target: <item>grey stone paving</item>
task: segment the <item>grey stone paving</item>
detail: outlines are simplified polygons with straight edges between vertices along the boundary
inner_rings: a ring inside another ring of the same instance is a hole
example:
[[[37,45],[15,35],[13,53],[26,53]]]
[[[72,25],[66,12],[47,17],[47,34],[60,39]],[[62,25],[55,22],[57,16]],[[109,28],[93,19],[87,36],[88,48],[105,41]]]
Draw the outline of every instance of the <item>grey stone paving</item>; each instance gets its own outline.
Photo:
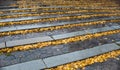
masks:
[[[44,62],[40,59],[39,60],[35,60],[23,63],[13,65],[5,67],[0,68],[0,70],[39,70],[47,67],[45,66]]]
[[[2,27],[0,28],[0,32],[10,31],[17,30],[29,29],[36,28],[48,27],[53,26],[63,25],[68,24],[70,24],[77,23],[75,24],[79,23],[86,22],[87,21],[86,20],[81,20],[77,21],[73,21],[69,22],[71,21],[65,22],[60,23],[62,22],[55,22],[51,24],[48,22],[47,22],[43,24],[34,24],[24,25],[12,26],[6,27]],[[102,19],[107,20],[116,19],[120,19],[120,17],[118,17],[114,18],[110,17],[108,18],[95,19],[91,19],[87,20],[88,21],[87,22],[93,21],[104,20]]]
[[[0,9],[0,11],[4,11],[17,10],[31,10],[35,8],[13,8],[11,9]],[[46,8],[71,8],[71,6],[48,6],[44,7],[40,7],[37,9]]]
[[[113,59],[109,59],[106,61],[102,63],[95,63],[91,65],[87,66],[86,66],[84,70],[120,70],[120,59],[119,61],[120,57],[119,55],[117,58]],[[76,69],[79,70],[83,70],[81,69]]]
[[[22,14],[29,14],[31,12],[21,12],[17,13],[16,12],[12,13],[0,14],[0,18],[2,16],[8,16],[9,14],[9,16],[13,15]],[[32,15],[32,12],[31,13]]]
[[[115,7],[111,8],[111,6],[107,7],[99,7],[101,6],[97,7],[79,7],[81,6],[78,7],[74,6],[75,9],[88,9],[86,10],[95,9],[102,9],[100,10],[107,8],[114,9],[120,9],[119,7],[115,8],[113,8]]]
[[[4,43],[0,43],[0,48],[4,48],[5,47],[5,43],[3,42]]]
[[[70,53],[57,56],[55,56],[43,59],[43,60],[49,69],[49,67],[52,67],[57,66],[63,64],[75,61],[83,59],[97,55],[108,52],[114,50],[120,49],[120,46],[118,46],[115,44],[107,44],[105,45],[99,46],[89,49],[78,51]]]
[[[0,10],[3,9],[10,9],[17,8],[17,6],[0,6]]]
[[[2,27],[0,28],[0,32],[9,31],[17,30],[18,29],[14,26],[9,26],[11,27]]]
[[[79,27],[75,27],[71,29],[71,28],[64,29],[58,30],[48,31],[36,33],[30,33],[23,35],[16,35],[1,37],[6,39],[5,40],[5,41],[9,41],[22,39],[35,38],[33,37],[45,36],[43,35],[48,36],[50,36],[60,34],[64,34],[69,32],[80,31],[89,29],[98,28],[104,27],[107,26],[105,27],[110,26],[115,26],[113,25],[117,26],[118,25],[119,27],[119,23],[108,23],[104,25],[97,25],[89,26]],[[0,39],[0,43],[2,40],[3,39]],[[22,26],[21,25],[21,27],[22,27]]]
[[[85,27],[75,27],[75,28],[72,28],[72,29],[70,28],[70,29],[64,29],[64,30],[55,30],[55,31],[43,32],[43,33],[32,33],[32,34],[27,34],[27,35],[15,35],[15,36],[6,36],[6,37],[2,37],[2,38],[0,38],[0,41],[2,43],[2,42],[8,41],[9,42],[9,41],[22,40],[22,39],[29,39],[29,38],[41,37],[41,36],[45,36],[46,35],[46,36],[57,35],[57,34],[64,34],[69,32],[70,33],[70,32],[73,32],[77,30],[79,30],[81,31],[84,30],[84,29],[87,30],[87,29],[85,29]],[[99,26],[89,26],[89,27],[86,27],[86,28],[88,28],[89,30],[94,27],[94,28],[99,28],[104,26],[100,26],[100,25]],[[105,27],[110,26],[111,27],[111,26],[114,27],[113,24],[116,25],[115,23],[113,23],[112,24],[111,23],[109,24]],[[118,23],[119,24],[119,23]],[[119,26],[119,25],[118,25]],[[115,26],[116,27],[116,26]],[[74,34],[73,34],[74,35]]]
[[[82,13],[69,14],[56,15],[52,15],[44,16],[34,16],[28,17],[24,17],[20,18],[22,17],[16,18],[10,18],[4,19],[0,19],[0,22],[13,22],[17,21],[30,20],[40,19],[49,18],[55,18],[59,17],[72,16],[78,16],[91,14],[95,14],[95,12],[93,13],[88,13],[80,14]],[[97,12],[97,14],[98,14],[98,13]],[[105,13],[104,12],[104,14],[105,14]]]
[[[52,15],[50,16],[50,15],[49,16],[31,16],[31,17],[22,17],[22,18],[20,17],[20,18],[8,18],[8,19],[0,19],[0,22],[11,22],[14,21],[15,22],[15,21],[23,21],[24,20],[44,19],[44,18],[57,18],[57,17],[60,17],[60,16],[57,15]],[[64,15],[61,15],[61,18],[62,16],[68,16],[72,14],[64,14]],[[79,13],[79,14],[74,14],[74,16],[80,16],[81,14]],[[72,15],[73,15],[73,14]]]
[[[6,8],[13,7],[17,7],[15,6],[1,6],[0,4],[0,8],[5,8],[8,7]]]
[[[93,48],[80,51],[78,51],[74,52],[61,55],[50,57],[43,59],[43,62],[41,59],[37,60],[35,60],[27,62],[17,64],[4,67],[0,68],[2,70],[25,70],[23,69],[28,70],[39,70],[45,68],[53,67],[59,65],[71,62],[83,59],[94,56],[94,55],[98,55],[103,53],[108,52],[112,50],[120,49],[120,46],[117,46],[117,45],[113,43],[114,44],[107,44],[99,46]]]
[[[59,39],[66,38],[74,36],[86,34],[85,33],[84,31],[76,31],[78,32],[73,32],[64,34],[58,35],[53,35],[52,37],[55,39]]]
[[[6,43],[6,47],[10,47],[14,46],[27,44],[40,42],[48,41],[53,40],[51,37],[47,36],[42,36],[44,37],[39,37],[27,39],[18,40],[12,41],[7,41]]]
[[[86,30],[74,32],[64,34],[52,36],[54,39],[58,39],[70,37],[74,36],[87,34],[90,33],[94,33],[106,31],[111,30],[120,29],[120,26],[110,26],[112,27],[107,27],[99,28],[88,30]]]
[[[77,31],[77,32],[71,32],[72,33],[60,34],[60,35],[54,35],[50,37],[48,36],[44,36],[44,37],[36,37],[36,38],[30,38],[30,39],[21,39],[22,40],[6,41],[6,47],[18,46],[17,45],[24,45],[24,44],[37,43],[37,42],[44,42],[44,41],[49,41],[54,39],[57,40],[56,39],[68,38],[68,37],[73,37],[73,36],[83,35],[88,33],[96,33],[96,32],[108,31],[108,30],[120,29],[120,26],[111,26],[111,27],[96,28],[96,29],[91,29],[91,30]],[[51,38],[51,37],[53,37]],[[52,38],[54,38],[52,39]]]
[[[8,5],[16,3],[14,0],[0,0],[0,7],[10,6]],[[4,8],[3,7],[3,9],[4,9]],[[6,9],[6,8],[5,7],[5,9]],[[8,8],[7,7],[7,9],[8,9]]]
[[[92,53],[94,52],[90,49],[98,48],[99,50],[94,50],[99,53],[106,52],[111,51],[109,50],[120,48],[118,45],[112,44],[109,43],[114,43],[117,41],[120,41],[120,33],[112,35],[95,38],[88,40],[76,42],[65,44],[53,46],[48,46],[44,48],[33,49],[25,51],[19,51],[11,53],[0,55],[0,68],[1,66],[0,70],[39,70],[45,68],[46,68],[46,63],[49,68],[50,65],[49,62],[52,63],[51,60],[44,64],[44,62],[40,59],[48,59],[54,57],[61,56],[63,53],[63,55],[70,54],[72,54],[68,56],[63,58],[63,63],[65,63],[78,60],[83,57],[86,58],[88,57],[86,56],[92,56],[93,54],[95,55],[98,53]],[[33,33],[25,35],[19,35],[7,36],[0,38],[0,49],[2,44],[2,49],[5,44],[4,42],[7,41],[6,45],[10,45],[14,46],[15,45],[19,45],[38,42],[47,41],[48,39],[53,40],[52,38],[54,38],[53,36],[61,34],[62,35],[67,35],[64,37],[65,36],[61,36],[61,38],[72,37],[72,36],[81,35],[85,33],[93,33],[103,31],[118,29],[120,29],[119,23],[110,23],[112,24],[98,25],[82,27],[76,27],[71,29],[67,29],[57,30],[46,32],[48,31],[41,33]],[[71,24],[75,23],[74,21],[76,21],[76,23],[83,22],[85,22],[89,20],[87,19],[83,20],[77,20],[79,21],[74,20],[67,22],[60,23],[55,21],[53,22],[46,22],[47,24],[45,24],[45,25],[41,23],[39,24],[22,25],[18,25],[10,27],[9,26],[7,27],[1,28],[0,26],[0,32],[17,30],[26,29],[45,27],[54,26],[58,25]],[[116,70],[116,69],[120,70],[120,68],[118,68],[120,65],[119,63],[116,67],[114,63],[110,64],[107,64],[107,62],[105,67],[105,65],[100,67],[101,66],[93,67],[89,67],[89,66],[84,70]],[[114,19],[116,19],[116,17],[111,17],[107,18],[103,17],[94,17],[96,18],[92,18],[88,21],[107,20]],[[56,63],[61,63],[62,65],[62,61],[56,61],[58,60],[62,60],[61,58],[57,59],[54,58],[53,63],[51,66],[55,66],[54,64],[58,65],[60,65]],[[89,52],[81,53],[86,55],[81,55],[79,53],[75,54],[74,53],[79,51],[81,52],[88,49],[92,51]],[[11,19],[13,20],[7,19],[3,20],[6,21],[18,21],[15,19]],[[38,17],[28,17],[27,20],[35,18],[34,19],[40,18]],[[31,8],[22,8],[25,10],[31,10]],[[55,7],[56,6],[45,6],[49,8]],[[51,37],[46,37],[39,38],[37,37],[41,37],[42,36],[49,36]],[[22,18],[18,18],[18,20],[22,20],[26,18],[20,19]],[[103,44],[109,44],[108,46],[104,46]],[[9,12],[9,9],[7,10],[7,9],[3,11],[6,11]],[[102,49],[109,46],[110,48]],[[103,47],[100,51],[101,44],[102,46]],[[52,17],[56,15],[50,16],[49,14],[49,17]],[[74,32],[76,31],[80,31],[81,29],[81,32]],[[58,15],[56,16],[60,17],[62,16]],[[64,34],[66,33],[70,34],[68,35]],[[80,55],[82,57],[76,57]],[[15,9],[10,9],[11,10],[17,10]],[[56,23],[54,24],[49,24],[50,23]],[[115,45],[113,46],[117,48],[110,47]],[[105,29],[100,29],[103,27]],[[71,57],[69,59],[66,57]],[[118,20],[120,17],[117,17]],[[45,12],[47,11],[43,11],[41,12]],[[84,14],[86,13],[82,13],[80,14]],[[59,8],[58,5],[57,8]],[[22,40],[23,38],[24,40],[24,41]],[[64,58],[65,58],[67,59],[65,60]],[[72,34],[70,33],[73,32]],[[98,8],[97,6],[96,8]],[[92,9],[91,7],[90,9]],[[2,11],[4,10],[0,10]],[[52,10],[51,12],[53,12]],[[7,15],[9,15],[8,13]],[[67,14],[66,16],[68,16]],[[70,16],[72,16],[71,14]],[[118,43],[120,42],[116,42]],[[92,19],[94,20],[91,20]],[[98,29],[95,29],[96,28]],[[82,31],[83,30],[85,31]],[[61,32],[58,32],[59,31]],[[99,47],[96,47],[97,46]],[[37,60],[38,59],[40,60]],[[7,67],[4,67],[5,66]]]
[[[9,65],[12,65],[17,63],[21,63],[24,62],[38,59],[42,59],[50,57],[64,54],[74,52],[80,50],[78,51],[82,50],[92,48],[96,46],[98,46],[106,44],[114,43],[118,41],[120,41],[120,33],[118,34],[112,35],[100,37],[101,38],[94,38],[90,40],[76,42],[65,44],[53,46],[48,46],[43,48],[33,49],[25,51],[19,51],[8,54],[0,55],[0,62],[3,64],[0,64],[0,68],[1,67]]]
[[[64,10],[50,10],[46,11],[42,10],[37,11],[39,12],[24,12],[22,13],[27,13],[25,14],[30,13],[28,14],[36,13],[40,13],[40,12],[42,13],[45,12],[43,13],[48,12],[59,12],[57,11],[62,12],[66,11]],[[4,16],[9,15],[11,15],[9,14],[13,15],[21,13],[21,12],[17,13],[19,12],[16,13],[12,12],[12,13],[8,10],[6,11],[10,13],[2,14],[0,14],[2,16],[6,15]],[[28,10],[30,9],[25,9]],[[66,10],[69,11],[71,10]],[[73,10],[75,10],[74,8]]]
[[[116,43],[119,44],[120,44],[120,40],[119,42]]]

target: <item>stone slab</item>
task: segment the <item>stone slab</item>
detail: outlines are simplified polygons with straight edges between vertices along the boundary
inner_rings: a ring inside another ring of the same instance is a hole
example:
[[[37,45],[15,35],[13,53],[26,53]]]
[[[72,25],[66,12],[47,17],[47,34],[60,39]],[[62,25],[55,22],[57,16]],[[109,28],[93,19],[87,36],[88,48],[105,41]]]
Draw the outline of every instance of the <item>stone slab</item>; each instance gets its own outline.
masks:
[[[119,42],[115,42],[118,44],[120,44],[120,40]]]
[[[66,17],[64,16],[70,16],[70,14],[65,14],[60,16],[56,15],[54,15],[48,16],[50,15],[46,16],[34,16],[24,17],[20,18],[22,17],[18,18],[10,18],[4,19],[0,19],[0,22],[11,22],[15,21],[13,22],[18,21],[30,20],[41,19],[47,18],[51,18],[64,17],[62,16]],[[79,14],[75,14],[72,16],[80,16],[82,14],[77,13]]]
[[[115,45],[117,44],[111,43],[113,44],[106,44],[101,46],[97,46],[93,48],[79,51],[74,52],[66,54],[55,56],[43,59],[43,60],[47,66],[48,68],[60,65],[75,61],[81,60],[87,58],[101,54],[115,50],[120,49],[120,46]]]
[[[2,30],[0,27],[0,31],[3,32],[8,31],[19,30],[29,29],[36,28],[48,27],[53,26],[63,25],[68,24],[75,24],[73,23],[79,24],[83,22],[86,22],[86,21],[87,20],[84,20],[80,21],[74,21],[68,22],[70,21],[66,22],[59,22],[61,23],[57,22],[56,24],[56,21],[54,25],[54,23],[52,24],[39,24],[41,25],[35,24],[37,25],[33,24],[25,25],[19,25],[14,27],[16,28],[13,28],[13,26],[8,28],[8,30],[7,29],[6,27],[2,27]],[[97,19],[91,20],[91,19],[87,21],[87,22],[96,21],[97,21],[105,19],[105,18],[101,19]],[[111,18],[106,18],[106,20],[111,20]],[[120,19],[120,17],[116,18],[113,19]],[[6,19],[5,18],[5,20],[6,20]],[[10,28],[10,29],[9,30],[9,28]]]
[[[59,26],[60,25],[71,24],[84,22],[86,21],[76,21],[68,22],[70,21],[66,22],[57,22],[56,24],[56,22],[52,24],[39,24],[41,25],[37,24],[36,25],[34,24],[26,25],[22,25],[16,26],[17,29],[15,30],[22,30],[26,29],[39,28],[47,27],[54,26]],[[89,21],[91,21],[90,19]]]
[[[1,42],[3,43],[0,43],[0,48],[5,48],[5,42]]]
[[[83,31],[76,31],[78,32],[74,32],[63,34],[57,35],[53,35],[52,38],[57,39],[59,39],[71,37],[79,35],[87,34]]]
[[[4,16],[8,16],[9,14],[9,16],[13,15],[22,14],[28,14],[33,12],[18,12],[20,13],[15,12],[11,13],[13,12],[10,13],[0,14],[0,17]]]
[[[36,25],[38,24],[34,25],[36,24],[32,24],[30,25],[26,25],[16,26],[17,29],[15,30],[22,30],[27,29],[40,28],[53,26],[58,25],[62,25],[60,24],[44,24]],[[21,28],[21,26],[22,26],[22,27]]]
[[[11,7],[18,7],[16,6],[0,6],[0,8],[5,8],[3,7],[7,8],[6,7],[8,8]]]
[[[110,27],[106,27],[94,29],[88,30],[83,30],[87,33],[93,33],[106,31],[111,30],[120,29],[120,26],[112,26]]]
[[[31,14],[36,12],[18,12],[16,13],[12,12],[12,13],[0,14],[0,17],[2,15],[6,15],[4,16],[9,15],[22,14],[27,14],[30,13],[28,14],[32,13]],[[46,12],[57,12],[60,11],[58,12],[63,12],[65,10],[50,10]],[[44,10],[42,10],[44,11],[40,10],[41,14],[42,13],[47,11]],[[27,10],[31,10],[29,9],[24,9]],[[7,10],[5,11],[10,11],[8,10]],[[39,12],[38,11],[38,13],[39,13]]]
[[[55,39],[58,39],[71,37],[74,36],[82,35],[90,33],[93,33],[105,31],[117,29],[120,29],[120,27],[116,26],[113,26],[109,27],[105,27],[93,29],[80,31],[68,33],[64,34],[56,35],[51,36]],[[114,27],[114,28],[113,29],[113,27]]]
[[[4,9],[2,10],[6,9],[10,9],[17,8],[17,6],[0,6],[0,10],[1,10]]]
[[[14,26],[9,26],[11,27],[0,27],[0,32],[12,31],[18,29]]]
[[[113,29],[120,29],[120,26],[112,26]]]
[[[17,40],[11,41],[7,41],[6,43],[6,47],[10,47],[14,46],[27,44],[40,42],[48,41],[53,40],[51,37],[47,36],[42,36],[44,37],[39,37],[26,39]]]
[[[0,11],[5,11],[18,10],[32,10],[34,8],[13,8],[11,9],[0,9]],[[71,8],[73,6],[48,6],[44,7],[40,7],[37,9],[44,8]]]
[[[78,16],[83,15],[94,14],[98,14],[96,13],[87,13],[85,14],[78,13],[74,14],[70,15],[72,14],[65,14],[58,16],[59,15],[54,15],[48,16],[50,15],[46,16],[34,16],[30,17],[32,16],[27,17],[17,18],[12,18],[4,19],[0,19],[0,22],[10,22],[15,21],[13,22],[17,21],[30,20],[38,19],[51,18],[63,17],[68,16]]]
[[[39,60],[35,60],[27,62],[17,64],[13,65],[0,68],[0,70],[40,70],[47,67],[45,66],[44,62],[40,59]]]

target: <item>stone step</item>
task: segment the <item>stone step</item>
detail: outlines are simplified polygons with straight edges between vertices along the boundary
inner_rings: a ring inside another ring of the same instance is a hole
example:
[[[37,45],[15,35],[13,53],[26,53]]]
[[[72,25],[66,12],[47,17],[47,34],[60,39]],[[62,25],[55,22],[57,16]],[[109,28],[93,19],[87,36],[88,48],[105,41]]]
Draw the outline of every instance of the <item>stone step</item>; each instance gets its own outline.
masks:
[[[61,17],[70,16],[70,14],[65,14],[60,16],[56,15],[53,15],[49,16],[51,15],[45,16],[33,16],[25,17],[13,18],[1,19],[0,18],[0,22],[14,22],[19,21],[30,20],[41,19],[50,18],[54,18]],[[74,16],[80,16],[82,14],[71,14]],[[93,14],[93,13],[92,12],[92,14]]]
[[[40,13],[55,13],[55,12],[67,12],[67,11],[75,11],[76,10],[78,11],[78,9],[74,9],[74,8],[73,9],[69,9],[69,10],[48,10],[49,11],[39,10],[39,12],[11,12],[9,11],[6,13],[5,14],[0,14],[0,17],[2,17],[2,16],[12,16],[12,15],[18,15],[18,14],[40,14]],[[83,10],[84,10],[84,9]],[[89,10],[88,10],[89,11]],[[9,12],[9,13],[8,13]],[[117,12],[116,13],[117,13]]]
[[[97,46],[93,48],[82,50],[73,52],[60,55],[50,57],[42,59],[34,60],[22,63],[12,65],[4,67],[1,67],[0,70],[39,70],[47,68],[49,68],[64,64],[76,61],[85,59],[91,57],[102,54],[106,53],[111,51],[120,49],[120,46],[119,46],[114,43],[110,43],[112,44],[106,44],[99,46]]]
[[[44,10],[40,10],[36,12],[29,12],[27,13],[32,13],[30,14],[35,13],[42,13],[55,12],[62,12],[74,10],[78,10],[76,9],[72,8],[74,9],[62,10],[57,9],[59,10],[50,10],[46,11]],[[28,12],[10,12],[9,10],[7,11],[4,12],[6,13],[0,14],[0,16],[2,16],[13,15],[21,13],[21,14],[24,13],[23,14]],[[29,9],[28,11],[30,11]],[[9,12],[9,13],[8,14],[8,12]]]
[[[10,9],[17,8],[17,6],[0,6],[0,10],[6,9]]]
[[[5,11],[18,10],[31,10],[35,8],[13,8],[11,9],[0,9],[0,11]],[[48,6],[44,7],[38,7],[37,9],[50,8],[71,8],[71,6]]]
[[[33,43],[41,42],[53,40],[51,37],[47,36],[42,36],[44,37],[39,37],[26,39],[19,40],[9,41],[6,42],[6,47],[11,47],[19,45],[21,45]]]
[[[29,20],[33,20],[40,19],[51,18],[55,18],[62,17],[60,18],[65,17],[70,16],[68,17],[73,16],[82,16],[86,15],[99,14],[108,14],[110,13],[106,13],[102,12],[104,13],[99,12],[101,13],[97,12],[92,12],[90,13],[79,13],[69,14],[65,14],[57,15],[59,14],[54,15],[50,15],[40,16],[34,16],[24,17],[12,18],[0,19],[0,22],[15,22],[19,21],[20,23],[20,21]]]
[[[43,60],[48,68],[53,67],[64,64],[76,61],[88,58],[94,56],[102,54],[108,52],[115,50],[116,50],[120,49],[120,46],[117,45],[113,43],[111,44],[107,44],[99,46],[97,46],[93,48],[83,50],[70,53],[56,56],[51,57],[43,59]]]
[[[22,25],[12,26],[2,27],[0,28],[0,32],[12,31],[21,30],[29,29],[38,28],[48,27],[55,26],[63,25],[68,24],[76,24],[74,23],[79,24],[85,22],[99,21],[102,20],[109,20],[120,19],[120,17],[111,17],[107,18],[103,18],[95,19],[90,19],[86,21],[86,20],[73,21],[61,22],[54,22],[51,24],[44,24],[46,23],[43,24],[36,24]],[[47,23],[49,22],[45,22]]]
[[[6,46],[5,47],[5,42],[1,42],[3,43],[0,43],[0,48],[5,48]]]
[[[39,6],[41,8],[68,8],[73,6],[57,6],[53,5],[51,6]],[[18,7],[16,6],[0,6],[0,8],[1,8],[8,7],[6,8],[13,7]],[[38,6],[39,4],[30,4],[25,6],[30,6],[34,5]],[[20,9],[20,8],[16,8],[19,9]],[[19,5],[18,4],[18,6],[19,6]],[[22,9],[23,8],[21,8],[21,9]]]
[[[60,39],[67,38],[75,36],[84,35],[90,33],[94,33],[106,31],[118,29],[120,29],[120,26],[112,26],[110,27],[105,27],[93,29],[80,31],[73,32],[64,34],[56,35],[52,36],[52,38],[56,40],[56,39]]]
[[[11,15],[24,14],[31,14],[44,13],[50,13],[54,12],[52,13],[57,12],[61,12],[70,11],[72,10],[54,10],[42,11],[41,10],[38,12],[11,12],[3,14],[0,14],[0,16],[10,16],[8,15],[12,16]],[[74,9],[73,8],[73,10],[74,10]]]
[[[119,42],[116,43],[119,44],[120,44],[120,40]]]
[[[44,7],[38,7],[37,9],[50,8],[68,8],[81,9],[89,9],[87,10],[94,9],[107,9],[105,8],[114,9],[120,9],[119,7],[115,8],[115,7],[110,8],[112,7],[93,7],[95,8],[91,7],[87,8],[89,7],[82,7],[70,6],[46,6]],[[19,10],[31,10],[35,8],[13,8],[11,9],[0,9],[0,11],[6,11]]]
[[[102,9],[100,10],[107,9],[105,8],[112,10],[110,9],[114,10],[112,9],[116,9],[120,10],[120,8],[118,7],[75,7],[75,9],[85,9],[89,10],[94,9]]]
[[[42,59],[38,59],[40,60],[35,60],[27,62],[17,64],[13,65],[0,68],[0,70],[40,70],[46,68],[46,66],[43,61]]]
[[[120,29],[120,26],[113,26],[109,27],[105,27],[99,28],[88,30],[78,31],[64,34],[56,35],[50,36],[52,37],[48,36],[38,37],[26,39],[16,40],[10,41],[6,41],[6,47],[11,47],[21,45],[30,44],[34,43],[47,41],[54,40],[62,39],[76,36],[88,34],[88,31],[90,33],[94,33],[106,31],[118,29]]]
[[[5,16],[9,16],[22,14],[30,14],[31,13],[32,15],[32,12],[14,12],[16,13],[8,12],[10,13],[0,14],[0,17]]]

